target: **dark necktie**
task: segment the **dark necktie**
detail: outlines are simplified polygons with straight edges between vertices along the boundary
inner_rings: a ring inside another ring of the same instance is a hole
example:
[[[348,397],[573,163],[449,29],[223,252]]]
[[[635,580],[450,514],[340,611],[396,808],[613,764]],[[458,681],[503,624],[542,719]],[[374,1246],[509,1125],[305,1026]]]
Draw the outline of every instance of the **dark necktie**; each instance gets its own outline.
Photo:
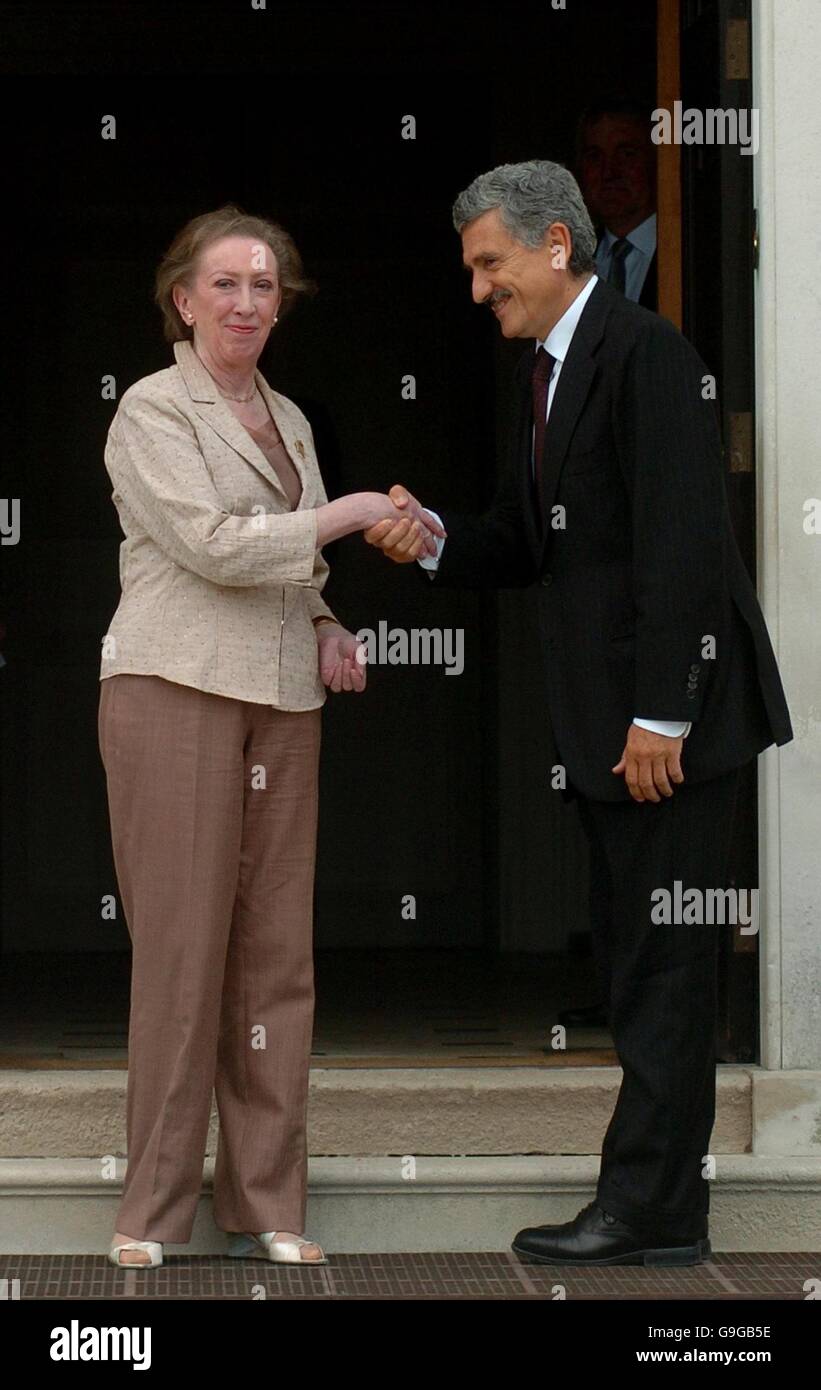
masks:
[[[537,512],[541,521],[543,456],[546,430],[546,415],[550,380],[556,359],[543,348],[539,347],[535,355],[532,374],[532,388],[534,431],[534,466]]]
[[[608,282],[623,294],[625,293],[626,275],[625,261],[632,248],[632,244],[627,238],[620,238],[614,241],[611,250],[611,263]]]

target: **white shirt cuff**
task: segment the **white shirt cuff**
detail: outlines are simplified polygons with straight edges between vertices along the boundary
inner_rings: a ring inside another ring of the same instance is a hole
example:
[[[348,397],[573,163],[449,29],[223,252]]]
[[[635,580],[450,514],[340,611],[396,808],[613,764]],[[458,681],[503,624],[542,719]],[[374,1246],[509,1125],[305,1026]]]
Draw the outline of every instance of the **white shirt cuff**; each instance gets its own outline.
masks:
[[[693,724],[689,721],[683,722],[671,721],[658,721],[634,717],[633,724],[648,730],[669,737],[687,737]]]
[[[427,555],[428,554],[417,557],[417,563],[424,569],[430,572],[431,579],[438,568],[446,537],[434,537],[437,547],[437,552],[435,556]],[[442,525],[441,517],[432,508],[426,508],[430,515],[434,517],[439,524]]]

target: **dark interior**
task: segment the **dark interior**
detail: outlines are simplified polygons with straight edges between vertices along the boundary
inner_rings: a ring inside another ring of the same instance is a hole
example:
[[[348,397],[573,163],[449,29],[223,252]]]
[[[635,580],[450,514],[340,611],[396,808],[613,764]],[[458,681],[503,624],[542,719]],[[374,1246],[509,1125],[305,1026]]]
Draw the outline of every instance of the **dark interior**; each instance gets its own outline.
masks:
[[[276,6],[276,13],[240,15],[224,41],[204,39],[208,6],[143,7],[151,22],[135,27],[133,55],[107,60],[93,5],[77,11],[88,32],[70,62],[50,46],[43,12],[26,14],[32,50],[53,66],[46,102],[35,76],[5,80],[7,187],[15,193],[10,224],[18,307],[32,351],[7,353],[7,492],[22,501],[23,540],[2,553],[2,949],[4,1013],[1,1064],[125,1064],[129,939],[124,921],[103,920],[100,902],[116,890],[96,725],[100,642],[117,603],[119,530],[102,449],[117,402],[101,398],[101,379],[114,376],[118,391],[173,361],[151,295],[159,255],[186,219],[228,201],[279,220],[293,235],[320,292],[285,321],[259,364],[273,387],[296,400],[313,422],[328,496],[404,482],[428,505],[480,510],[493,495],[509,406],[509,372],[521,345],[501,343],[489,311],[473,306],[449,212],[454,197],[480,170],[536,156],[570,163],[580,108],[615,88],[654,102],[656,2],[632,0],[629,26],[612,2],[563,12],[541,5],[374,6],[368,23],[339,6]],[[574,809],[549,788],[552,762],[532,593],[429,592],[419,571],[389,565],[356,536],[328,547],[330,604],[351,629],[388,625],[464,628],[465,672],[451,679],[440,666],[371,667],[366,695],[329,696],[324,721],[316,914],[318,963],[317,1056],[555,1064],[547,1045],[557,1010],[597,997],[587,942],[586,852]],[[699,239],[714,235],[724,198],[721,163],[685,172],[685,326],[723,385],[731,361],[735,411],[750,410],[751,359],[743,266],[722,282],[719,261],[698,256]],[[754,955],[725,962],[724,1058],[751,1058],[755,1046]],[[682,45],[684,82],[718,69],[717,5],[698,5],[686,19]],[[751,564],[755,531],[751,481],[732,488],[740,539]],[[737,854],[746,867],[755,853],[755,778],[747,784]],[[606,1031],[570,1038],[577,1062],[613,1062]],[[188,22],[183,50],[202,75],[180,77],[170,13]],[[117,141],[100,140],[100,119],[116,113]],[[747,216],[750,190],[736,186],[727,197]],[[415,116],[416,140],[401,139],[402,117]],[[416,400],[402,399],[404,375],[416,377]],[[136,75],[138,60],[151,52],[152,76]],[[402,899],[416,897],[415,919],[403,919]],[[530,41],[523,53],[519,33],[526,12]],[[266,24],[276,42],[255,38]]]

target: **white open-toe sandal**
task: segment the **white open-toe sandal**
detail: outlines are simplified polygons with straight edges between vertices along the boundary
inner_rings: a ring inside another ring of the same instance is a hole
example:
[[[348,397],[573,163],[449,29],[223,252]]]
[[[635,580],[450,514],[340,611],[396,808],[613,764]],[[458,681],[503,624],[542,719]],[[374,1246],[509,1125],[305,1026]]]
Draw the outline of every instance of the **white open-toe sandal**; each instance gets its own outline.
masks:
[[[111,1245],[108,1256],[110,1262],[120,1268],[137,1270],[161,1266],[163,1262],[163,1245],[159,1242],[147,1240],[132,1240]],[[149,1254],[149,1262],[122,1262],[120,1258],[121,1250],[142,1250]]]
[[[307,1245],[317,1245],[319,1243],[300,1236],[295,1240],[279,1241],[275,1239],[277,1232],[263,1232],[259,1236],[252,1234],[237,1234],[231,1239],[227,1253],[230,1257],[247,1258],[265,1258],[272,1262],[301,1265],[306,1268],[330,1263],[323,1252],[322,1259],[302,1259],[300,1250]]]

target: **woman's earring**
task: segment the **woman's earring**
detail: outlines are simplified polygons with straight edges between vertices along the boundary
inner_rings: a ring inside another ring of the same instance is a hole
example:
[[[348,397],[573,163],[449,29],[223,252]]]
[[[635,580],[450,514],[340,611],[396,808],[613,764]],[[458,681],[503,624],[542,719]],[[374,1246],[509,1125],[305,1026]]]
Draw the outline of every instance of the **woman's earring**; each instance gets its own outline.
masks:
[[[273,322],[275,325],[278,321],[278,317],[279,316],[275,315],[273,321]]]

